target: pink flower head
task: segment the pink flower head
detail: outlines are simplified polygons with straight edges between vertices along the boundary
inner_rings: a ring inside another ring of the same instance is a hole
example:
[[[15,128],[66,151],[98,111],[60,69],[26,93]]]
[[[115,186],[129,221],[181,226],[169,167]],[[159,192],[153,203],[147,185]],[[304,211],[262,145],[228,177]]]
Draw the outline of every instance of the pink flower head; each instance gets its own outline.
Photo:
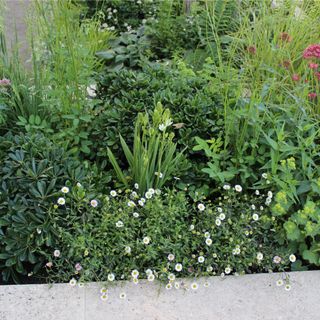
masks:
[[[253,55],[256,54],[256,47],[254,46],[249,46],[247,49],[248,52]]]
[[[309,46],[304,50],[303,54],[303,58],[305,59],[316,58],[320,58],[320,44],[314,44]]]
[[[309,63],[309,68],[312,69],[317,69],[319,65],[315,63]]]
[[[51,268],[53,265],[53,263],[51,262],[47,262],[46,265],[46,267]]]
[[[295,81],[299,81],[300,80],[300,76],[297,74],[293,74],[292,76],[292,80]]]
[[[287,42],[291,42],[292,38],[287,32],[282,32],[279,37],[282,41]]]
[[[82,269],[82,267],[80,263],[77,263],[75,266],[76,271],[81,271]]]
[[[314,99],[317,97],[317,94],[313,92],[309,92],[311,93],[308,93],[308,97],[313,100]]]
[[[0,86],[10,86],[11,85],[11,81],[9,79],[3,78],[4,79],[0,79]]]
[[[281,261],[282,260],[280,256],[274,256],[273,261],[275,264],[279,264]]]

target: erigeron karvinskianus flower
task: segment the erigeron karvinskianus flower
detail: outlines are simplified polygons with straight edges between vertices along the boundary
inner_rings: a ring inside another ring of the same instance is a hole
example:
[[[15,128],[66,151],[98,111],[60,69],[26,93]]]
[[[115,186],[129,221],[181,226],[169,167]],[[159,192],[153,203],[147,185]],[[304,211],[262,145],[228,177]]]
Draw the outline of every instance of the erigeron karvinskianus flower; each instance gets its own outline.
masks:
[[[255,214],[252,215],[252,219],[255,221],[258,221],[259,219],[259,215],[255,213]]]
[[[110,194],[112,197],[116,197],[117,196],[117,192],[115,190],[111,190],[110,193]]]
[[[221,225],[221,221],[218,217],[215,221],[215,223],[218,227],[219,226]]]
[[[212,239],[208,238],[205,240],[205,241],[208,246],[211,246],[212,244]]]
[[[109,282],[110,280],[111,282],[115,280],[115,275],[113,273],[110,273],[110,275],[109,273],[107,277]]]
[[[273,261],[275,264],[279,264],[282,260],[280,256],[274,256]]]
[[[282,279],[278,279],[280,280],[277,280],[276,285],[278,286],[282,286],[284,283]]]
[[[137,212],[133,212],[133,216],[134,218],[138,218],[139,217],[139,213]]]
[[[175,265],[175,269],[177,272],[181,272],[182,270],[182,264],[178,263]]]
[[[219,215],[219,219],[223,221],[225,218],[226,217],[224,213],[222,213]]]
[[[191,284],[190,287],[192,290],[197,290],[198,288],[198,284],[194,282],[194,283]]]
[[[136,269],[135,269],[131,272],[131,275],[133,278],[137,278],[139,275],[139,271]]]
[[[147,245],[149,244],[151,240],[150,237],[147,236],[143,238],[143,242],[146,246]]]
[[[231,268],[229,266],[225,268],[225,274],[230,274],[231,270]]]
[[[116,227],[120,228],[124,226],[124,223],[120,220],[116,222]]]
[[[90,205],[94,208],[96,208],[98,205],[98,201],[94,199],[90,201]]]
[[[292,262],[292,263],[296,261],[296,256],[293,254],[292,253],[289,257],[290,262]]]
[[[168,258],[169,261],[173,261],[175,257],[173,254],[169,254],[167,258]]]
[[[223,188],[225,190],[230,190],[231,186],[230,188],[230,185],[224,185]]]
[[[202,263],[206,260],[205,259],[203,256],[199,256],[198,258],[198,262],[201,263]]]
[[[121,299],[125,299],[126,297],[126,293],[122,292],[122,294],[121,292],[119,296],[120,298]]]
[[[172,273],[171,272],[168,276],[168,280],[173,281],[175,280],[175,275]]]
[[[70,286],[74,286],[78,283],[77,282],[73,277],[69,282]]]
[[[205,206],[201,203],[199,205],[198,203],[198,207],[197,205],[199,211],[204,211],[205,210]]]
[[[59,197],[61,198],[58,198],[57,203],[60,205],[64,205],[66,201],[65,200],[63,197]]]
[[[147,279],[149,282],[153,282],[155,278],[156,277],[152,274],[149,274],[147,278]]]
[[[242,187],[239,185],[235,185],[235,188],[234,186],[235,191],[240,192],[242,191]]]
[[[81,271],[82,269],[82,267],[80,263],[76,263],[75,268],[76,271]]]
[[[65,186],[63,188],[62,186],[61,192],[65,194],[69,193],[69,188]]]
[[[257,259],[258,261],[262,261],[263,259],[263,254],[260,252],[258,252],[257,255]]]
[[[107,294],[108,292],[107,288],[103,287],[100,289],[100,293],[103,294]]]
[[[135,207],[136,205],[133,201],[129,200],[131,201],[128,201],[127,205],[130,207]]]
[[[60,257],[61,252],[59,251],[61,250],[56,250],[58,249],[54,250],[54,254],[53,252],[54,257],[58,257],[56,258]]]
[[[130,254],[131,252],[131,247],[130,246],[126,246],[125,249],[125,253]]]

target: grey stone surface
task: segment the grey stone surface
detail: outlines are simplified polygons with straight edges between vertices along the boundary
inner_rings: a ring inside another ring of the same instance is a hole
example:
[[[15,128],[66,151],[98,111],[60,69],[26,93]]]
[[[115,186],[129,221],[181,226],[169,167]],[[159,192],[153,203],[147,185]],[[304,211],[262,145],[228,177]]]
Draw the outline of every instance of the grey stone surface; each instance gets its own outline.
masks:
[[[5,9],[4,18],[4,26],[6,39],[9,53],[13,46],[18,46],[21,60],[27,67],[31,66],[30,60],[31,54],[27,39],[26,40],[27,27],[26,20],[31,7],[32,0],[4,0]],[[17,35],[18,43],[15,42]]]
[[[55,284],[50,289],[48,285],[34,285],[0,286],[0,320],[46,320],[50,319],[61,320],[185,320],[193,319],[212,320],[303,320],[315,320],[320,319],[320,271],[289,273],[292,286],[291,291],[286,291],[283,286],[278,288],[275,283],[282,276],[278,274],[268,274],[248,275],[239,277],[229,276],[223,280],[219,277],[212,277],[208,279],[197,279],[199,287],[197,291],[177,289],[167,290],[158,284],[142,281],[137,285],[126,282],[119,282],[109,290],[108,300],[103,302],[100,298],[100,292],[101,284],[93,283],[87,285],[83,288],[71,287],[67,284]],[[119,295],[123,292],[127,293],[125,299],[120,299]],[[205,280],[211,285],[207,289],[203,285]]]

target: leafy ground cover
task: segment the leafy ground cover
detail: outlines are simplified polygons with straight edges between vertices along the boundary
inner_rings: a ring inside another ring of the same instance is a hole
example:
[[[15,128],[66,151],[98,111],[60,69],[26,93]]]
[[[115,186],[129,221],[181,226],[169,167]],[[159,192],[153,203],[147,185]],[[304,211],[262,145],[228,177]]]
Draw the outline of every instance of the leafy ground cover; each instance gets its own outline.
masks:
[[[108,287],[115,280],[131,280],[136,283],[143,278],[163,281],[168,289],[181,287],[179,278],[218,275],[313,269],[320,265],[319,244],[320,226],[319,201],[320,187],[319,164],[319,64],[320,54],[318,13],[320,9],[318,1],[234,1],[112,0],[106,1],[35,1],[29,31],[33,68],[27,71],[19,62],[18,50],[8,55],[3,35],[0,44],[0,245],[0,270],[4,282],[16,281],[63,281],[81,285],[88,281],[104,281]]]

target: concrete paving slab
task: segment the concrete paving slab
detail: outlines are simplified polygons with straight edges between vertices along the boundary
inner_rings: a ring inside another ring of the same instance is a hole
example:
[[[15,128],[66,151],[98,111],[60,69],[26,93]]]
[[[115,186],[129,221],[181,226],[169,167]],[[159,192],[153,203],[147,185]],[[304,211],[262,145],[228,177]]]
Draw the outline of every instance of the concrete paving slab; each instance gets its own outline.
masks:
[[[238,277],[232,276],[227,277],[223,280],[219,277],[202,278],[197,280],[199,287],[197,291],[178,289],[166,290],[163,285],[142,281],[137,285],[126,282],[118,282],[108,291],[108,300],[104,301],[100,300],[100,289],[103,285],[96,283],[90,283],[83,288],[71,287],[67,284],[55,284],[50,289],[48,285],[26,285],[0,286],[0,320],[46,320],[50,319],[61,320],[185,320],[193,319],[212,320],[314,320],[320,319],[320,271],[309,271],[307,272],[295,272],[289,273],[292,286],[291,291],[285,291],[284,286],[276,287],[276,281],[281,278],[281,274],[267,274],[247,275]],[[120,299],[121,292],[126,294],[125,299]],[[193,280],[182,280],[189,285]],[[204,287],[205,282],[209,282],[209,287]]]

